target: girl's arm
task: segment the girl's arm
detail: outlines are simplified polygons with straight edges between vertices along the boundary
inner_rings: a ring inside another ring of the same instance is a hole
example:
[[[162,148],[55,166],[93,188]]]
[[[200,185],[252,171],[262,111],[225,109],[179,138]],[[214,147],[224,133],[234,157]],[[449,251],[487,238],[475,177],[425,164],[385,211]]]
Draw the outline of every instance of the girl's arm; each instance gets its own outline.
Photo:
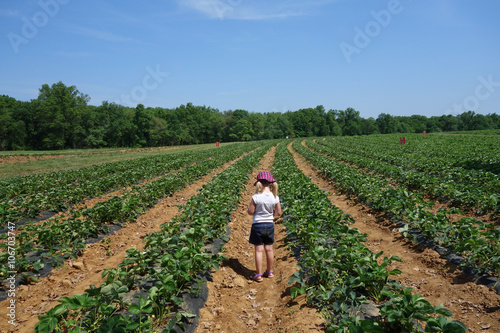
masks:
[[[273,215],[276,216],[280,216],[282,213],[282,209],[279,201],[275,206],[275,208],[273,212]]]
[[[256,207],[256,205],[253,199],[253,197],[249,205],[248,210],[248,214],[250,215],[254,215]]]

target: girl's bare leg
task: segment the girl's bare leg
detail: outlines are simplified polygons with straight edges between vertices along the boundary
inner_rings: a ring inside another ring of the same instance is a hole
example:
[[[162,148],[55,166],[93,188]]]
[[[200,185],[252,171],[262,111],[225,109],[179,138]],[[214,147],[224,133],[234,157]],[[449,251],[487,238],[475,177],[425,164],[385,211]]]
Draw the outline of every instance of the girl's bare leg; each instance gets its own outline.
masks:
[[[262,274],[262,267],[263,259],[264,245],[255,245],[255,260],[256,270],[257,274]]]
[[[265,245],[264,247],[266,254],[267,267],[267,271],[269,272],[273,270],[274,256],[273,246],[272,244],[270,245]]]

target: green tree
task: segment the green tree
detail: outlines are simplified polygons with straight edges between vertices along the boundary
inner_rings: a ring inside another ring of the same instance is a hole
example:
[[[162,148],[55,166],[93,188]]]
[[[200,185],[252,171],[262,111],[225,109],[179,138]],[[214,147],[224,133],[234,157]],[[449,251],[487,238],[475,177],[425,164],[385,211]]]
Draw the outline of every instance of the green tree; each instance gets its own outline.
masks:
[[[439,117],[435,116],[428,118],[426,122],[427,131],[430,132],[442,132],[439,122]]]
[[[265,113],[264,116],[264,134],[263,139],[272,139],[283,138],[286,136],[284,131],[286,131],[285,126],[284,119],[281,113]]]
[[[326,123],[328,127],[328,135],[335,136],[341,136],[342,134],[342,130],[339,124],[336,119],[338,114],[339,113],[335,110],[329,110],[326,115]]]
[[[443,115],[439,118],[440,128],[444,131],[457,131],[458,129],[458,121],[457,117],[450,115]]]
[[[192,119],[194,127],[192,125],[192,134],[198,141],[198,143],[206,143],[220,141],[222,137],[222,133],[224,125],[224,122],[221,113],[216,109],[204,106],[196,107],[195,111],[192,116]]]
[[[343,135],[351,136],[356,135],[361,135],[361,118],[359,112],[352,108],[348,108],[344,111],[339,111],[338,116],[338,121],[341,127]]]
[[[206,143],[220,142],[223,137],[224,128],[225,124],[224,116],[219,110],[215,109],[211,109],[211,111],[208,116],[207,130],[209,134],[208,135],[205,142]]]
[[[86,111],[82,115],[82,125],[84,133],[84,136],[82,140],[78,145],[79,147],[92,148],[98,148],[107,146],[107,142],[105,141],[106,131],[109,125],[109,121],[108,114],[101,112],[99,107],[91,106],[87,106]]]
[[[225,112],[226,120],[225,133],[225,141],[247,141],[252,139],[254,134],[253,128],[252,124],[249,119],[249,111],[238,109],[233,111],[230,110]]]
[[[398,125],[395,119],[392,115],[381,113],[377,118],[376,123],[381,134],[397,133],[397,126]]]
[[[202,115],[203,111],[202,110],[203,107],[195,106],[190,102],[185,105],[187,106],[182,105],[177,111],[177,116],[181,122],[182,136],[181,134],[183,144],[197,144],[202,142],[202,138],[205,134],[202,129],[202,124],[204,121]]]
[[[491,122],[493,130],[494,129],[500,129],[500,115],[494,114],[488,114],[489,121]]]
[[[251,113],[248,118],[249,121],[251,125],[253,132],[252,140],[262,140],[268,138],[266,134],[267,127],[266,126],[266,117],[264,114],[258,113]]]
[[[408,121],[408,117],[404,117],[396,116],[394,118],[396,122],[396,127],[397,125],[396,132],[399,133],[413,133],[414,131],[411,125]]]
[[[150,142],[152,146],[165,146],[167,143],[167,129],[168,125],[166,121],[164,119],[154,116],[152,118],[152,123],[150,135]]]
[[[135,132],[134,139],[134,145],[142,147],[148,146],[150,141],[151,121],[151,114],[145,109],[143,104],[138,104],[136,108],[135,107],[135,112],[133,122]]]
[[[138,146],[137,137],[136,135],[137,131],[137,127],[134,122],[135,122],[135,117],[136,113],[135,108],[126,107],[122,106],[122,116],[124,119],[122,126],[123,131],[121,134],[119,146],[122,147],[134,147]]]
[[[467,111],[457,116],[458,120],[458,129],[463,131],[464,130],[473,130],[474,117],[476,115],[474,111]]]
[[[106,144],[107,147],[121,147],[129,146],[126,142],[125,138],[131,134],[130,132],[133,127],[132,121],[134,113],[131,109],[114,103],[110,103],[107,101],[103,101],[101,105],[95,110],[96,116],[96,120],[103,129],[104,131],[104,136],[102,139]]]
[[[314,108],[301,109],[295,112],[287,112],[286,114],[292,123],[294,132],[295,132],[296,136],[301,137],[322,136],[329,135],[329,128],[327,124],[325,111],[323,106],[320,105]]]
[[[379,132],[376,121],[373,117],[371,117],[367,119],[362,119],[360,123],[361,134],[363,135],[378,134]]]
[[[473,122],[472,126],[474,130],[481,130],[490,129],[494,128],[492,122],[491,124],[490,118],[484,115],[480,114],[476,114],[474,118],[473,117]]]
[[[429,128],[427,126],[427,119],[425,116],[417,115],[412,115],[411,117],[410,115],[409,123],[414,133],[421,133],[425,131],[430,132]]]
[[[315,120],[314,124],[316,128],[315,135],[316,136],[325,136],[330,135],[330,128],[327,123],[327,114],[323,105],[319,105],[314,109],[316,113],[315,116]]]
[[[33,113],[32,111],[33,107],[32,102],[16,101],[13,106],[11,114],[11,132],[7,139],[7,149],[15,150],[19,150],[30,149],[32,144]]]
[[[76,148],[76,144],[79,138],[83,133],[81,125],[81,114],[90,99],[88,95],[80,93],[75,86],[66,86],[61,81],[50,86],[44,83],[39,90],[37,111],[35,117],[40,130],[39,134],[41,141],[42,147],[46,149],[62,149],[66,147]]]
[[[237,121],[230,129],[230,132],[229,137],[231,141],[250,141],[252,138],[254,134],[251,122],[247,119],[243,118],[238,120]]]
[[[4,150],[7,149],[7,140],[9,136],[13,134],[12,121],[13,123],[12,115],[13,109],[16,101],[15,99],[5,95],[1,95],[0,98],[0,150]]]

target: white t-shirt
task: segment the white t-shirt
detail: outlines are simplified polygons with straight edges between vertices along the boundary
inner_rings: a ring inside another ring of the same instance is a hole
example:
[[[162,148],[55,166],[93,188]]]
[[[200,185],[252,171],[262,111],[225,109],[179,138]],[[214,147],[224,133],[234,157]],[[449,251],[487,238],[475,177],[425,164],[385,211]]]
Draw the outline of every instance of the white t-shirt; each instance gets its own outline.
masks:
[[[265,192],[267,193],[257,193],[252,196],[256,206],[255,212],[253,216],[253,223],[273,223],[273,212],[275,207],[279,202],[279,196],[274,197],[273,193]]]

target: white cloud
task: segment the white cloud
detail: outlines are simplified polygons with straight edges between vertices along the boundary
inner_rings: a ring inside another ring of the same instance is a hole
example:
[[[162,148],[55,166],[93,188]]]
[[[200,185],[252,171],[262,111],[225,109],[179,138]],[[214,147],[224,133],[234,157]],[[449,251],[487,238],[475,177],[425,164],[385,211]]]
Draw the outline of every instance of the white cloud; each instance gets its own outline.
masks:
[[[246,20],[263,20],[307,15],[312,8],[324,5],[337,1],[338,0],[321,0],[311,1],[287,0],[275,1],[271,3],[266,1],[232,0],[177,0],[181,5],[202,13],[210,18],[215,19]]]
[[[87,28],[85,27],[76,27],[77,33],[78,33],[82,35],[113,42],[129,42],[133,41],[133,39],[129,37],[122,36],[106,31],[99,30]]]

